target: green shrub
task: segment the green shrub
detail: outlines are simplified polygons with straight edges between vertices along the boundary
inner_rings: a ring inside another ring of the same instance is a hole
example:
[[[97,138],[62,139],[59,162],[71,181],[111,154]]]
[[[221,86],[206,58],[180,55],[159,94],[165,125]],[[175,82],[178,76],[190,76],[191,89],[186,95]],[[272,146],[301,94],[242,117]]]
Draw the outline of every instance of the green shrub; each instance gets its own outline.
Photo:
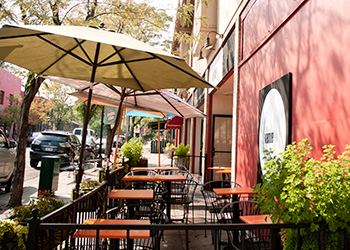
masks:
[[[175,155],[179,157],[184,157],[189,155],[191,153],[189,152],[190,146],[188,145],[184,146],[183,142],[182,144],[181,142],[180,144],[175,150]]]
[[[32,211],[35,207],[39,211],[38,216],[39,218],[63,206],[65,203],[64,201],[57,199],[53,199],[50,195],[44,194],[40,194],[37,199],[32,199],[29,203],[28,205],[24,205],[15,207],[12,213],[11,217],[15,220],[19,222],[27,222],[28,219],[32,217]]]
[[[25,226],[21,225],[14,221],[9,219],[7,219],[3,221],[0,221],[0,249],[26,249],[25,242],[27,241],[28,233],[28,226]]]
[[[129,159],[131,165],[134,166],[138,163],[142,156],[143,146],[142,142],[140,138],[132,138],[121,147],[121,151],[124,157],[125,157],[128,159]]]
[[[261,205],[262,212],[272,214],[272,220],[275,221],[281,220],[285,223],[311,223],[311,227],[300,230],[302,237],[303,249],[320,249],[319,242],[319,232],[325,230],[327,237],[327,249],[339,249],[343,242],[343,236],[342,231],[347,230],[350,220],[350,175],[349,171],[350,161],[350,146],[346,146],[346,150],[341,154],[336,157],[336,153],[333,149],[333,145],[323,146],[323,157],[319,161],[309,156],[312,150],[311,144],[305,139],[297,145],[295,142],[287,146],[286,151],[281,155],[277,156],[273,156],[273,152],[267,152],[265,167],[266,173],[262,178],[262,184],[257,185],[256,190],[259,194],[254,197]],[[284,231],[284,249],[295,249],[297,238],[296,230],[289,229]]]
[[[63,201],[54,199],[47,193],[49,192],[44,192],[40,194],[36,200],[31,200],[28,205],[24,205],[15,207],[10,218],[14,219],[7,219],[3,221],[0,221],[0,249],[26,249],[25,244],[27,240],[28,234],[28,226],[25,225],[28,219],[32,217],[32,209],[38,209],[38,216],[41,217],[57,209],[65,204]]]

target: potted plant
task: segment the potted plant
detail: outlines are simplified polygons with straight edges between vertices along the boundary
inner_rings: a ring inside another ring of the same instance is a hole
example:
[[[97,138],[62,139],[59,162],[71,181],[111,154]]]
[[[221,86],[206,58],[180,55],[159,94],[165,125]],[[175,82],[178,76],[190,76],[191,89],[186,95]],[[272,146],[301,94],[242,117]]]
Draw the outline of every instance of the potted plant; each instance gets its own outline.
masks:
[[[190,146],[188,145],[185,146],[183,143],[180,143],[178,147],[175,149],[174,154],[176,156],[175,161],[175,165],[179,167],[185,167],[187,170],[189,167],[189,157],[188,157],[190,154]]]
[[[148,164],[148,160],[142,157],[143,148],[143,144],[141,138],[132,138],[121,147],[121,151],[124,157],[126,157],[129,161],[131,166],[139,166],[139,164],[143,164],[143,165],[147,166]]]
[[[286,223],[311,223],[311,227],[300,229],[300,233],[302,237],[302,249],[343,249],[344,245],[344,233],[348,228],[350,220],[350,201],[349,197],[350,183],[350,146],[347,146],[345,151],[337,156],[333,145],[323,146],[323,156],[318,160],[310,157],[312,150],[311,144],[305,139],[297,144],[295,142],[287,146],[286,151],[281,155],[277,156],[273,156],[271,151],[267,152],[265,167],[266,172],[263,176],[262,183],[255,186],[258,193],[255,198],[261,205],[261,209],[263,213],[270,213],[274,222],[280,220]],[[284,249],[294,249],[297,241],[297,234],[296,229],[287,229],[282,231],[282,236]],[[349,231],[347,231],[347,237],[349,237]]]

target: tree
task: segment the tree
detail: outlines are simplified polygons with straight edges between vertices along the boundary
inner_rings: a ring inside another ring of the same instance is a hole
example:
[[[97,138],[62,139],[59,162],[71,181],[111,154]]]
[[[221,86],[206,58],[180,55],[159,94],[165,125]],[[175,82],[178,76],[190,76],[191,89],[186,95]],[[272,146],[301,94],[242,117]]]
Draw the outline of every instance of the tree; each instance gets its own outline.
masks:
[[[136,3],[131,0],[108,0],[100,2],[96,0],[88,0],[79,2],[66,0],[22,0],[12,1],[0,0],[0,24],[9,23],[39,24],[58,25],[91,25],[96,26],[103,22],[105,26],[120,33],[125,33],[139,40],[153,44],[164,45],[160,38],[162,32],[166,32],[169,26],[168,22],[172,19],[163,11],[151,6],[147,3]],[[21,107],[19,137],[17,149],[17,154],[15,166],[15,177],[12,186],[12,191],[9,203],[11,207],[20,205],[23,191],[23,187],[25,163],[25,148],[30,106],[43,80],[34,74],[29,73],[27,82],[25,87],[26,91]]]
[[[56,129],[62,130],[65,124],[67,124],[75,118],[74,114],[72,110],[74,106],[72,99],[68,93],[73,91],[73,89],[64,85],[57,83],[51,82],[44,85],[41,90],[41,94],[49,100],[51,104],[51,109],[49,114],[51,123],[53,124]]]
[[[79,100],[78,100],[75,102],[74,109],[77,113],[78,117],[80,121],[84,121],[86,112],[86,103],[84,103]],[[91,119],[95,118],[99,115],[100,115],[102,110],[102,106],[94,104],[92,104],[90,110],[88,120],[89,123],[91,120]]]
[[[48,115],[54,106],[53,103],[45,98],[39,97],[36,96],[33,100],[33,101],[30,108],[29,121],[32,125],[39,125],[50,120]]]

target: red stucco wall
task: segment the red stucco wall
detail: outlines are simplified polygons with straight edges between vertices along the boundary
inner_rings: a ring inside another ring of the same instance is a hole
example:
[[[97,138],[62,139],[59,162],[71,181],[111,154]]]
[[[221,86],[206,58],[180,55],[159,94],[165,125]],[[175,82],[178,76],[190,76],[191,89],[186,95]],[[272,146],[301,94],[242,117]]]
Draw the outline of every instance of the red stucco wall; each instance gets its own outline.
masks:
[[[9,101],[8,97],[9,99],[10,94],[19,93],[20,93],[21,89],[21,79],[12,74],[5,70],[1,68],[0,69],[0,90],[5,92],[5,96],[3,105],[0,104],[0,110],[2,110],[4,108],[8,107]]]
[[[239,69],[240,73],[237,156],[237,165],[236,182],[249,186],[256,184],[257,170],[258,140],[259,90],[289,72],[292,72],[292,141],[299,141],[304,138],[308,138],[316,150],[314,156],[319,157],[322,152],[321,145],[330,144],[336,145],[336,150],[343,151],[346,144],[350,144],[350,34],[350,0],[339,0],[335,2],[326,0],[292,1],[279,1],[257,0],[250,3],[242,17],[243,36],[242,45],[242,62]]]

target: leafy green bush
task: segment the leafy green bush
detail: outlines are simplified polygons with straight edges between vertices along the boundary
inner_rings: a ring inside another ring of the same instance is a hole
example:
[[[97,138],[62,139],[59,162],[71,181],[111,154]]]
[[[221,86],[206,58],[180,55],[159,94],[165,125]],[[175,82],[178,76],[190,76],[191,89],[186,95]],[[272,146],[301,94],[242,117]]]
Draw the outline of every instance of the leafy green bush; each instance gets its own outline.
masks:
[[[285,223],[311,223],[311,227],[306,229],[301,229],[302,241],[304,249],[320,249],[319,242],[319,232],[325,229],[327,249],[340,249],[344,241],[343,235],[342,231],[347,230],[350,220],[350,199],[349,195],[350,185],[350,146],[346,146],[346,150],[341,154],[336,157],[336,153],[333,149],[334,145],[328,145],[323,147],[323,155],[321,159],[317,160],[309,156],[313,148],[305,138],[297,145],[295,142],[287,146],[286,151],[281,155],[277,156],[273,156],[272,152],[267,152],[265,167],[266,172],[263,176],[263,183],[257,185],[256,190],[259,194],[254,197],[261,205],[262,212],[272,214],[272,220],[275,221],[281,220]],[[297,238],[296,230],[289,229],[284,231],[284,249],[295,249]]]
[[[54,199],[49,195],[48,196],[46,192],[41,193],[36,200],[31,200],[28,205],[24,205],[16,207],[14,209],[11,216],[12,219],[7,219],[3,221],[0,221],[0,249],[26,249],[25,244],[27,240],[28,234],[28,228],[25,224],[32,215],[32,209],[38,209],[38,216],[41,217],[57,209],[65,204],[62,200],[58,200]]]
[[[189,148],[190,150],[190,145],[183,146],[185,145],[182,143],[180,143],[178,147],[175,150],[175,155],[179,157],[184,157],[189,155],[190,153]]]
[[[3,221],[0,221],[0,249],[26,249],[25,242],[27,241],[28,233],[28,226],[25,226],[21,225],[14,221],[9,219],[7,219]]]
[[[129,159],[131,165],[134,166],[138,163],[142,156],[143,146],[143,142],[142,144],[141,138],[132,138],[121,147],[121,151],[124,157],[125,157],[128,159]]]
[[[11,217],[15,220],[19,222],[27,222],[30,217],[31,219],[32,215],[32,211],[34,208],[38,209],[39,213],[38,212],[38,217],[42,217],[47,214],[63,206],[65,203],[64,201],[57,199],[53,199],[50,195],[44,194],[40,194],[36,200],[34,199],[31,200],[28,205],[24,205],[15,207],[12,213]]]

